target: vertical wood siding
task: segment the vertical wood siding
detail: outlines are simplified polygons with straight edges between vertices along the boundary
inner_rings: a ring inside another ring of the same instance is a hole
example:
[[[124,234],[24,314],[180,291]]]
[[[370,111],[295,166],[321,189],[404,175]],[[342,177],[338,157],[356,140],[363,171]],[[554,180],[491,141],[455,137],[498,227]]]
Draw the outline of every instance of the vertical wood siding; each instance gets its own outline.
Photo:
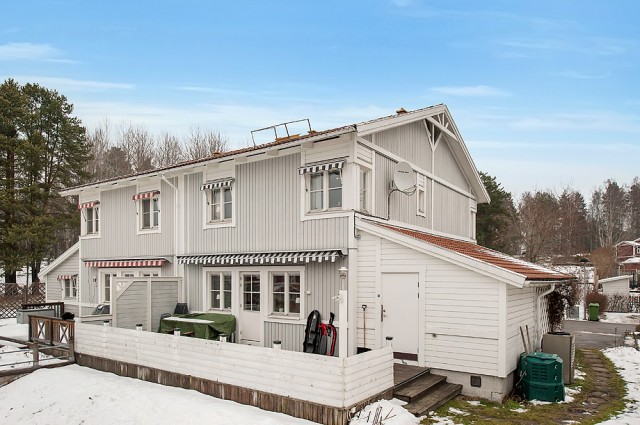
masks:
[[[319,310],[322,320],[329,320],[330,312],[334,312],[336,321],[340,321],[339,312],[339,303],[331,298],[337,295],[340,288],[339,268],[346,265],[347,259],[342,259],[335,262],[310,263],[306,266],[306,290],[312,292],[307,296],[306,303],[306,316],[313,310]]]
[[[432,152],[423,121],[419,121],[396,128],[376,133],[374,138],[375,144],[401,157],[423,169],[428,171],[432,171]]]
[[[437,145],[435,153],[435,170],[433,170],[434,174],[453,184],[458,187],[467,191],[471,191],[469,184],[450,149],[448,143],[448,137],[444,133],[441,140]]]
[[[294,351],[301,352],[304,339],[305,325],[296,323],[287,323],[265,322],[264,325],[264,347],[271,347],[274,340],[281,340],[283,350]]]
[[[100,238],[94,239],[81,239],[81,251],[83,259],[108,258],[131,258],[145,256],[166,256],[173,255],[174,247],[173,243],[174,235],[175,196],[174,190],[163,181],[160,190],[160,221],[161,233],[156,233],[137,235],[138,223],[138,217],[136,213],[136,205],[132,198],[136,191],[135,183],[130,186],[111,190],[102,191],[100,197]],[[175,186],[177,179],[170,179]]]
[[[406,223],[420,226],[426,228],[430,228],[431,218],[430,196],[431,188],[431,180],[426,178],[426,191],[425,195],[427,200],[426,218],[417,215],[417,194],[407,195],[397,191],[391,194],[391,210],[390,219],[400,221]],[[375,188],[376,192],[376,211],[378,216],[387,217],[388,211],[388,199],[390,183],[393,181],[393,176],[397,163],[393,160],[379,154],[376,154]],[[414,183],[416,180],[416,175],[414,172]]]
[[[375,335],[375,329],[379,324],[379,320],[380,314],[378,310],[376,296],[376,281],[378,272],[376,260],[376,252],[379,239],[367,233],[361,233],[361,237],[358,243],[358,277],[356,309],[357,317],[356,331],[357,333],[357,346],[371,348],[376,346]],[[366,335],[365,337],[364,319],[366,313]],[[367,305],[366,311],[361,309],[362,305]]]
[[[454,191],[436,182],[433,199],[433,230],[464,237],[469,237],[470,221],[470,213],[469,198]]]
[[[204,229],[203,207],[204,199],[200,186],[203,180],[202,173],[186,175],[186,229],[187,235],[186,248],[187,254],[254,252],[337,248],[347,247],[348,221],[347,217],[300,221],[301,204],[300,191],[301,180],[297,170],[300,165],[300,153],[236,166],[236,178],[233,192],[236,211],[235,227]]]

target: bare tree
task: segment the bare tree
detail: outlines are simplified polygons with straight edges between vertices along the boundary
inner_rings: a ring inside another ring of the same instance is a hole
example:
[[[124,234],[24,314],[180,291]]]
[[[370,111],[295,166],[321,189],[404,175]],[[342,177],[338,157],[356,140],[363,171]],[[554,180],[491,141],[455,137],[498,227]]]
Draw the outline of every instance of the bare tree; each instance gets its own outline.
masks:
[[[627,193],[628,197],[629,217],[629,227],[626,238],[634,240],[640,237],[640,179],[635,176]]]
[[[153,169],[154,149],[154,139],[147,129],[141,126],[129,124],[128,127],[124,125],[120,127],[119,141],[118,145],[126,154],[128,160],[134,173],[146,171]]]
[[[185,157],[183,148],[178,138],[168,133],[165,133],[157,138],[157,144],[155,149],[154,164],[155,167],[165,167],[184,161]]]
[[[90,148],[91,157],[86,167],[87,172],[91,181],[100,180],[111,177],[109,170],[105,168],[106,155],[112,145],[111,136],[111,126],[109,120],[105,119],[102,124],[96,127],[92,130],[86,133],[87,142]]]
[[[212,155],[217,152],[223,152],[228,150],[228,141],[220,133],[209,130],[201,130],[199,127],[191,130],[185,141],[185,154],[187,160],[192,160],[204,158]]]
[[[520,226],[525,250],[525,258],[534,263],[544,257],[553,253],[554,240],[557,229],[557,201],[555,195],[548,191],[543,192],[538,191],[533,194],[530,192],[525,192],[522,196],[519,205]]]

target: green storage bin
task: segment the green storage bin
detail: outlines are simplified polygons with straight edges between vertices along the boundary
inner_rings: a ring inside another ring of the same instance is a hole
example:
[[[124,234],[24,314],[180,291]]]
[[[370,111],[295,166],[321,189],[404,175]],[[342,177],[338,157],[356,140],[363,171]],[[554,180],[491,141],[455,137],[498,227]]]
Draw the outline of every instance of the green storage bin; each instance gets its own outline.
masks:
[[[589,306],[589,321],[598,321],[599,319],[599,304],[597,303],[590,303]]]
[[[520,375],[522,378],[522,390],[524,398],[528,400],[534,399],[543,401],[556,402],[564,400],[563,367],[563,360],[555,354],[544,353],[540,352],[533,352],[535,353],[523,354],[520,359]]]

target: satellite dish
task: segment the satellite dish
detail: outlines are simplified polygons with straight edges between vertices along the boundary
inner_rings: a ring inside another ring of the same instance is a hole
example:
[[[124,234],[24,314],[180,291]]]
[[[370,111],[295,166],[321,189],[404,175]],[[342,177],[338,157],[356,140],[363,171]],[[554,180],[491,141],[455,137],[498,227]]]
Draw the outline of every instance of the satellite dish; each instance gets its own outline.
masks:
[[[411,165],[407,162],[402,161],[397,164],[393,177],[393,181],[397,189],[404,192],[415,187],[414,178],[414,173]]]

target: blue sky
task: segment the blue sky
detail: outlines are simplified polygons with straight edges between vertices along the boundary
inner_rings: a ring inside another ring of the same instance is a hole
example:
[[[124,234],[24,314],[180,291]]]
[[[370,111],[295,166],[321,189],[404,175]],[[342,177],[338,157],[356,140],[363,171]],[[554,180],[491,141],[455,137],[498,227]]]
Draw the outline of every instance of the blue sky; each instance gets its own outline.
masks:
[[[22,83],[36,82],[65,94],[89,129],[108,118],[112,124],[129,123],[144,125],[153,132],[167,131],[180,135],[196,127],[221,131],[235,148],[248,145],[251,130],[295,119],[309,118],[315,131],[387,115],[399,108],[414,109],[441,103],[447,103],[479,170],[495,175],[500,183],[516,196],[526,190],[575,188],[587,195],[609,177],[626,184],[640,173],[640,25],[640,1],[561,1],[326,1],[320,2],[106,1],[7,1],[0,14],[0,79],[13,78]]]

